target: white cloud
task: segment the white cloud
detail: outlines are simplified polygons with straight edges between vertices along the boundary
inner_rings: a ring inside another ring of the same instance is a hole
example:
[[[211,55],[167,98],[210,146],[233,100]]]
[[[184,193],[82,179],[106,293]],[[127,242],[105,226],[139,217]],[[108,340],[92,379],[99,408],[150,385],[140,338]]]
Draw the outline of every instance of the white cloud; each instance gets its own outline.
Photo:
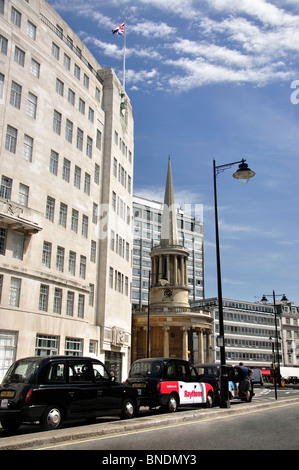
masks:
[[[165,22],[155,23],[151,21],[138,21],[138,23],[130,26],[129,33],[134,32],[145,37],[149,37],[160,38],[170,36],[176,34],[176,28],[167,25]]]

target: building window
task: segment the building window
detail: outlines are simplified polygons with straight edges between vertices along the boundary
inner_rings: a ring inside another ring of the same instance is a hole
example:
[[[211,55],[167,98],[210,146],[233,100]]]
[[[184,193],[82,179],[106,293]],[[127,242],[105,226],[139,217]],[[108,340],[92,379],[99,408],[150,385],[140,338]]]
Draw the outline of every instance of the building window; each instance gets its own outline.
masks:
[[[79,99],[79,111],[83,114],[85,114],[85,103],[80,97]]]
[[[89,78],[85,73],[84,76],[83,83],[86,88],[89,89]]]
[[[4,82],[5,78],[4,74],[0,73],[0,100],[2,100],[4,95]]]
[[[35,351],[35,355],[38,356],[53,355],[57,355],[59,351],[59,337],[55,336],[43,335],[37,335],[36,338]]]
[[[19,65],[23,67],[24,67],[25,61],[25,52],[19,48],[20,47],[15,46],[14,61]]]
[[[70,120],[66,119],[66,128],[65,137],[68,142],[72,143],[73,131],[73,124]]]
[[[56,269],[61,272],[65,271],[64,270],[64,262],[65,250],[63,247],[57,246],[56,264]]]
[[[0,253],[1,255],[5,255],[6,244],[7,230],[5,228],[1,227],[0,228]]]
[[[18,337],[18,332],[11,331],[5,330],[0,330],[1,357],[0,358],[0,375],[3,377],[10,366],[15,360],[16,356],[17,343]]]
[[[64,158],[63,165],[63,172],[62,176],[63,180],[67,181],[68,183],[70,180],[70,171],[71,163],[68,159]]]
[[[69,88],[68,91],[68,102],[72,105],[74,106],[75,104],[75,92]]]
[[[79,274],[80,278],[85,279],[86,275],[86,257],[82,255],[80,257],[80,263]]]
[[[54,313],[61,314],[62,300],[62,289],[56,288],[55,289],[54,294],[53,311]]]
[[[70,71],[70,67],[71,61],[70,57],[66,54],[64,52],[64,62],[63,60],[64,66],[65,68]]]
[[[100,168],[98,164],[96,162],[95,164],[95,169],[94,178],[94,182],[97,184],[99,184],[100,176]]]
[[[0,197],[10,200],[11,198],[12,183],[12,179],[9,178],[5,176],[2,176],[1,180]]]
[[[54,110],[53,121],[53,131],[56,133],[60,135],[61,131],[61,123],[62,115],[58,111]]]
[[[65,339],[65,355],[80,356],[84,355],[83,354],[83,340],[81,339],[73,338],[69,338],[69,337]]]
[[[52,55],[55,59],[59,60],[59,57],[60,49],[53,41],[52,44]]]
[[[51,258],[52,244],[49,242],[44,241],[43,245],[42,260],[42,265],[49,268],[51,267]]]
[[[6,55],[7,55],[8,41],[4,36],[0,35],[0,52]]]
[[[74,186],[78,188],[79,189],[80,189],[81,181],[81,170],[76,164],[75,168],[74,177]]]
[[[19,186],[18,203],[23,206],[26,207],[28,207],[29,191],[29,187],[21,183],[20,182]]]
[[[83,149],[83,131],[79,128],[77,128],[77,141],[76,145],[78,149],[82,151]]]
[[[42,311],[48,311],[48,304],[49,290],[49,286],[47,285],[41,284],[40,288],[39,303],[39,310]]]
[[[36,96],[30,92],[28,92],[27,109],[27,114],[33,118],[35,119],[36,118],[37,108],[37,96]]]
[[[94,284],[89,284],[90,289],[89,296],[89,306],[93,307],[94,305],[94,295],[95,291],[94,288]]]
[[[84,193],[88,195],[90,195],[90,184],[91,178],[89,174],[87,173],[85,173],[84,188]]]
[[[21,279],[13,277],[12,276],[10,284],[9,301],[9,305],[12,306],[19,307],[20,300],[21,280]]]
[[[76,64],[74,64],[74,75],[79,81],[80,79],[80,67]]]
[[[73,209],[72,210],[71,228],[72,232],[73,230],[76,234],[78,231],[78,224],[79,214],[77,210]]]
[[[96,261],[96,242],[92,240],[91,243],[91,244],[90,261],[95,263]]]
[[[52,222],[54,222],[54,217],[55,203],[55,199],[51,198],[53,197],[48,196],[47,198],[46,209],[46,219]]]
[[[94,111],[93,109],[89,107],[88,116],[88,118],[93,124],[94,120]]]
[[[14,259],[18,259],[22,260],[23,259],[24,243],[24,234],[18,232],[14,232],[13,241],[13,251],[12,256]]]
[[[61,202],[60,204],[59,219],[59,225],[60,225],[65,228],[66,228],[67,220],[67,205]]]
[[[96,224],[97,224],[98,216],[99,215],[98,212],[98,204],[94,203],[93,203],[92,220],[93,223]]]
[[[87,238],[88,236],[88,216],[84,215],[83,214],[82,221],[82,231],[81,233],[83,237]]]
[[[61,80],[57,78],[56,81],[56,91],[59,95],[63,97],[64,91],[64,84]]]
[[[97,130],[96,143],[96,147],[100,150],[101,150],[102,142],[102,134],[100,130],[98,128]]]
[[[58,170],[58,166],[59,154],[53,150],[51,150],[50,156],[50,160],[49,169],[50,173],[51,173],[57,176]]]
[[[27,23],[27,34],[31,39],[35,40],[36,38],[36,27],[32,22],[28,20]]]
[[[32,161],[33,149],[33,138],[25,134],[24,136],[23,147],[22,157],[27,161],[31,162]]]
[[[114,156],[113,165],[113,174],[116,178],[117,176],[117,160]]]
[[[113,271],[114,271],[112,267],[110,267],[109,270],[109,287],[112,288],[113,288]]]
[[[12,82],[11,87],[10,100],[10,104],[18,109],[20,109],[21,104],[22,86],[13,81]]]
[[[36,60],[32,59],[31,58],[30,71],[36,78],[39,78],[40,76],[40,65]]]
[[[87,136],[86,149],[86,155],[91,158],[92,156],[92,141],[91,137]]]
[[[11,22],[18,27],[21,27],[21,13],[13,7],[11,7]]]
[[[66,315],[71,316],[73,316],[74,306],[74,292],[70,291],[68,291],[67,294],[67,306]]]
[[[7,131],[5,145],[5,149],[15,154],[16,152],[17,139],[17,135],[18,131],[13,127],[9,125],[7,125]]]
[[[100,91],[96,86],[95,93],[95,97],[97,101],[100,101],[100,95],[101,97]]]
[[[69,265],[68,270],[71,275],[75,275],[76,256],[76,253],[72,251],[70,251],[69,254]]]
[[[80,318],[84,318],[84,308],[85,296],[83,294],[79,294],[78,303],[78,317]]]

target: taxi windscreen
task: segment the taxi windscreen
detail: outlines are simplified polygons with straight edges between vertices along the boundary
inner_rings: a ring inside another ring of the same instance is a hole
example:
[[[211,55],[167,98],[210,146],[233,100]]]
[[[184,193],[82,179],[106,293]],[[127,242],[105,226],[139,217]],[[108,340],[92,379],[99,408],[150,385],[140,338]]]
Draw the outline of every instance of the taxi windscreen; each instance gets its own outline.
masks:
[[[137,377],[158,377],[160,376],[163,364],[160,362],[147,361],[143,361],[141,362],[136,362],[132,365],[129,376],[130,378]]]

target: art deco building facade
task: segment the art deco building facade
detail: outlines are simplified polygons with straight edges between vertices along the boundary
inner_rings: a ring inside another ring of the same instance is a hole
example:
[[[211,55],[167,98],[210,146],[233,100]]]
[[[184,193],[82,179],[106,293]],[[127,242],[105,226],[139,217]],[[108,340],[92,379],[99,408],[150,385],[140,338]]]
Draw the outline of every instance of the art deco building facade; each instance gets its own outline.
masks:
[[[92,354],[105,361],[110,368],[114,369],[119,380],[126,377],[130,359],[131,327],[132,217],[133,165],[133,120],[130,102],[113,70],[102,68],[79,38],[54,10],[43,0],[0,0],[0,122],[2,138],[0,148],[0,280],[1,284],[0,315],[0,377],[14,359],[26,356],[52,354]]]

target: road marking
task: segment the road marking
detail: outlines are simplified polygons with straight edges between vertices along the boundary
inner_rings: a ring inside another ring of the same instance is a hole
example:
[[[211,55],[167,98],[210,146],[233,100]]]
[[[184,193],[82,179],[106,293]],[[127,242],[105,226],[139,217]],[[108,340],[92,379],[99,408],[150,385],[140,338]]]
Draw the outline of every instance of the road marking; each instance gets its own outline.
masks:
[[[38,448],[33,450],[45,450],[54,449],[71,445],[104,440],[130,436],[131,435],[150,432],[156,432],[165,429],[169,429],[192,424],[197,424],[210,421],[215,420],[230,418],[235,417],[241,413],[236,409],[236,410],[229,414],[224,413],[223,416],[217,416],[213,415],[199,420],[195,420],[185,421],[181,423],[177,423],[161,426],[131,431],[125,431],[121,433],[111,434],[104,436],[78,440],[79,441],[70,441],[66,443],[58,444],[50,446]],[[279,408],[295,405],[297,403],[276,403],[275,406],[268,406],[262,409],[260,408],[243,412],[242,411],[242,415],[247,414],[251,414],[256,413],[262,411],[266,411],[274,409]]]

